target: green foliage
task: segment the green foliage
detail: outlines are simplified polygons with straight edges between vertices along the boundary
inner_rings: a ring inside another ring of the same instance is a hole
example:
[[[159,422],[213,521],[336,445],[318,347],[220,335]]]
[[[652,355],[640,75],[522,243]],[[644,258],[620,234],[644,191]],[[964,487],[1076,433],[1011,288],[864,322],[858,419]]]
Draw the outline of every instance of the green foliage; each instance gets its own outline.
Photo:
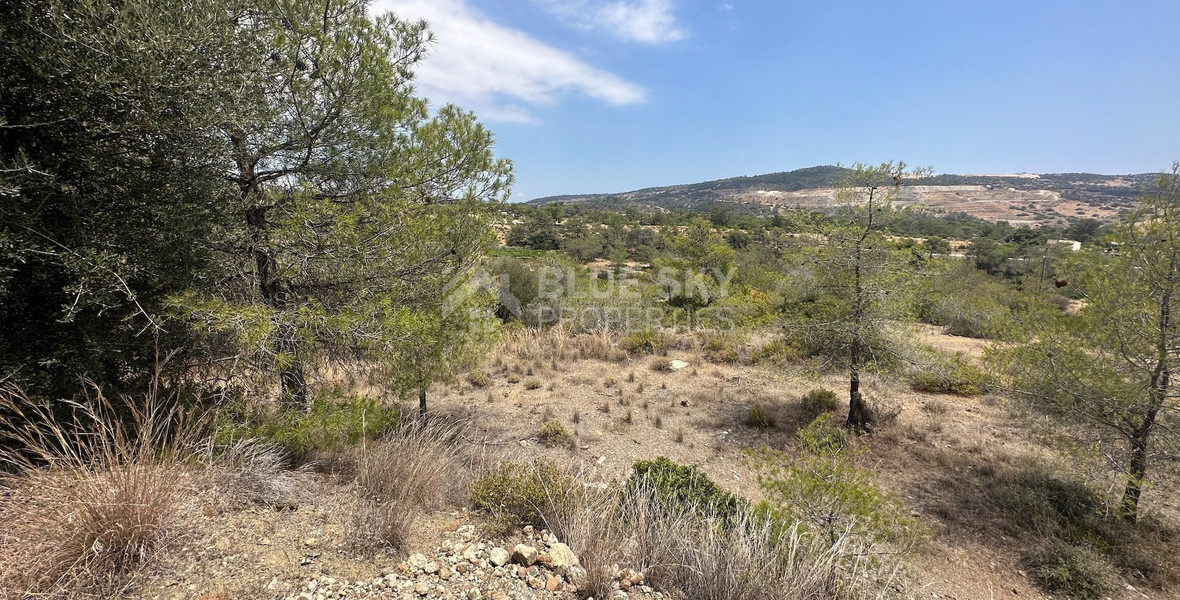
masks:
[[[500,257],[487,261],[486,268],[488,273],[500,278],[500,286],[507,286],[507,290],[520,304],[521,308],[527,307],[537,300],[539,295],[539,286],[537,273],[524,261],[518,258]]]
[[[660,353],[668,349],[671,344],[671,338],[662,331],[649,329],[626,334],[619,342],[620,347],[632,355],[637,356]]]
[[[201,283],[209,273],[212,245],[231,217],[236,192],[225,179],[224,142],[217,125],[242,114],[250,103],[230,94],[247,83],[247,67],[240,60],[236,25],[227,17],[232,3],[219,0],[196,0],[184,10],[152,1],[30,0],[0,5],[0,182],[0,379],[20,384],[30,394],[55,398],[80,397],[84,391],[83,377],[98,381],[112,394],[146,387],[158,357],[192,346],[179,325],[167,322],[162,305],[169,295]]]
[[[739,359],[739,354],[738,350],[739,342],[732,334],[720,333],[712,333],[704,336],[702,345],[705,355],[706,360],[716,363],[736,363]]]
[[[856,450],[846,430],[834,424],[831,413],[821,416],[798,433],[799,452],[794,455],[765,447],[748,453],[758,474],[758,483],[766,498],[759,509],[780,522],[800,521],[812,532],[834,541],[846,531],[872,541],[888,539],[901,544],[913,543],[925,535],[924,528],[910,516],[902,503],[881,490],[871,471],[854,465]]]
[[[544,423],[538,430],[537,437],[542,444],[549,447],[561,446],[568,447],[573,446],[575,442],[574,438],[561,422],[554,420]]]
[[[228,443],[251,438],[276,443],[296,460],[310,460],[321,454],[338,452],[358,444],[363,440],[374,440],[403,420],[397,408],[386,406],[375,400],[357,396],[337,397],[324,393],[314,400],[311,411],[287,410],[272,414],[259,410],[242,407],[226,410],[218,416],[218,437]]]
[[[505,532],[514,527],[529,525],[539,528],[548,526],[572,506],[579,484],[551,463],[543,461],[531,463],[502,462],[495,468],[476,478],[469,487],[473,506],[490,514],[496,527]]]
[[[1091,600],[1103,597],[1113,586],[1117,576],[1114,570],[1104,557],[1092,550],[1083,546],[1075,546],[1055,540],[1025,558],[1025,562],[1033,578],[1048,591],[1063,593],[1072,598]]]
[[[777,366],[783,366],[794,362],[800,358],[800,354],[798,348],[789,341],[784,339],[779,338],[767,343],[751,354],[751,360],[756,364],[766,363]]]
[[[756,406],[748,409],[745,420],[745,424],[749,427],[763,429],[773,428],[776,424],[776,420],[773,415],[764,407]]]
[[[991,339],[1010,339],[1014,333],[1015,324],[1011,309],[1021,306],[1022,293],[1012,285],[1003,283],[968,265],[958,264],[952,268],[941,270],[935,269],[926,285],[922,295],[915,303],[915,316],[922,322],[945,327],[945,333],[958,336]]]
[[[824,388],[814,388],[803,395],[800,401],[802,407],[809,416],[813,419],[825,413],[833,412],[839,408],[840,404],[836,394],[832,391]]]
[[[929,361],[919,366],[911,375],[911,385],[915,391],[953,394],[963,396],[976,396],[986,391],[988,384],[988,377],[985,371],[958,354],[945,358],[941,355],[932,353]]]
[[[988,360],[1003,384],[1035,406],[1093,430],[1114,435],[1125,443],[1127,481],[1119,512],[1125,520],[1136,520],[1156,436],[1163,435],[1166,442],[1175,439],[1172,383],[1180,370],[1174,349],[1180,342],[1180,332],[1174,317],[1180,310],[1180,162],[1156,184],[1137,209],[1112,228],[1111,239],[1120,243],[1118,253],[1080,252],[1071,254],[1057,267],[1086,302],[1076,316],[1050,313],[1032,314],[1026,318],[1030,336],[1027,342],[989,351]]]
[[[694,511],[703,516],[715,517],[725,522],[739,518],[740,514],[749,508],[748,501],[724,490],[696,467],[678,464],[666,457],[661,456],[653,460],[641,460],[635,462],[626,486],[628,493],[636,493],[641,488],[664,507]]]

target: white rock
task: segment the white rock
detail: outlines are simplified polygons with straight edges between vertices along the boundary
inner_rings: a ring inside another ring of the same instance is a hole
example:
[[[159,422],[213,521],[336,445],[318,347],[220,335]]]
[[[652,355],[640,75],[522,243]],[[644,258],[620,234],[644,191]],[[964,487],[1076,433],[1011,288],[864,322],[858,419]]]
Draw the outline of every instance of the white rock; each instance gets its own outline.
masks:
[[[505,565],[509,562],[510,554],[502,548],[497,547],[489,551],[489,562],[498,567]]]

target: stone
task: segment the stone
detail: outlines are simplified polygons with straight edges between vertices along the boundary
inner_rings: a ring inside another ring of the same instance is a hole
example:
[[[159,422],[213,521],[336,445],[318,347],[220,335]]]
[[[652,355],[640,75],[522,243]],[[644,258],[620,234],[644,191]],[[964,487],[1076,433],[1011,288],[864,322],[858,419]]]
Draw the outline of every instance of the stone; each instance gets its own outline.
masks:
[[[513,563],[525,566],[531,566],[537,561],[538,555],[538,550],[534,547],[523,544],[517,544],[513,549],[511,558]]]
[[[578,566],[580,563],[578,557],[566,544],[558,542],[553,544],[549,549],[547,566],[559,574],[565,575],[571,567]]]
[[[452,576],[452,572],[449,568],[445,567],[440,568],[438,572],[440,579],[444,580],[449,580]]]
[[[499,567],[509,563],[510,556],[508,552],[502,548],[496,547],[489,551],[489,562],[495,566]]]
[[[555,576],[550,576],[546,579],[545,588],[546,590],[552,592],[557,591],[561,586],[562,582],[560,578]]]
[[[478,559],[479,555],[479,550],[475,544],[471,544],[464,549],[462,553],[462,558],[470,562],[473,562]]]

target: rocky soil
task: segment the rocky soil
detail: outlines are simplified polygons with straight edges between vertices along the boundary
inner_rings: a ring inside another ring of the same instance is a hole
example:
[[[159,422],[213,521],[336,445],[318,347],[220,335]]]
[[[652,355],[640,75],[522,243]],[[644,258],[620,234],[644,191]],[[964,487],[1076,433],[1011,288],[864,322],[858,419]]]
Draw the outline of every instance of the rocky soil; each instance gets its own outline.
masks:
[[[479,538],[473,525],[465,525],[448,534],[429,554],[415,553],[388,572],[375,573],[371,579],[350,580],[321,575],[311,577],[300,590],[286,596],[286,600],[315,600],[344,599],[367,600],[433,598],[448,600],[486,600],[572,598],[578,590],[575,582],[585,573],[573,551],[546,531],[534,532],[531,527],[525,529],[523,542],[512,545],[487,543]],[[611,598],[660,599],[662,594],[643,584],[644,576],[633,571],[616,569],[612,577],[614,588]]]

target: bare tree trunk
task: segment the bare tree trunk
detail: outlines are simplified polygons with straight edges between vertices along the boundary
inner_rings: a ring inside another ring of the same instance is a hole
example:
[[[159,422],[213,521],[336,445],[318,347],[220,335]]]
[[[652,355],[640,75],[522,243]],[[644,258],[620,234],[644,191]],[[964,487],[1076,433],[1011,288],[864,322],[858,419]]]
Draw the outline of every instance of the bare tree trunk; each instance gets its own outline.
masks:
[[[866,403],[860,390],[860,378],[859,368],[861,364],[862,342],[861,333],[865,316],[864,293],[862,266],[864,242],[872,226],[873,190],[870,190],[868,206],[868,218],[864,232],[857,241],[854,258],[854,289],[853,336],[850,349],[849,411],[845,426],[858,433],[868,433],[871,429],[874,418],[871,410]]]
[[[245,218],[251,241],[250,251],[255,267],[255,283],[264,302],[275,311],[284,309],[289,301],[279,278],[277,262],[269,247],[267,215],[269,206],[257,205],[246,211]],[[297,336],[291,326],[280,326],[274,342],[275,353],[284,356],[285,360],[279,372],[281,402],[285,408],[310,409],[306,379],[299,357]],[[237,181],[244,201],[253,195],[261,194],[255,177],[253,161],[239,157],[239,177]],[[235,138],[235,142],[243,156],[245,151],[239,139]]]
[[[419,412],[421,418],[425,418],[427,414],[427,392],[425,387],[421,387],[419,393]]]

